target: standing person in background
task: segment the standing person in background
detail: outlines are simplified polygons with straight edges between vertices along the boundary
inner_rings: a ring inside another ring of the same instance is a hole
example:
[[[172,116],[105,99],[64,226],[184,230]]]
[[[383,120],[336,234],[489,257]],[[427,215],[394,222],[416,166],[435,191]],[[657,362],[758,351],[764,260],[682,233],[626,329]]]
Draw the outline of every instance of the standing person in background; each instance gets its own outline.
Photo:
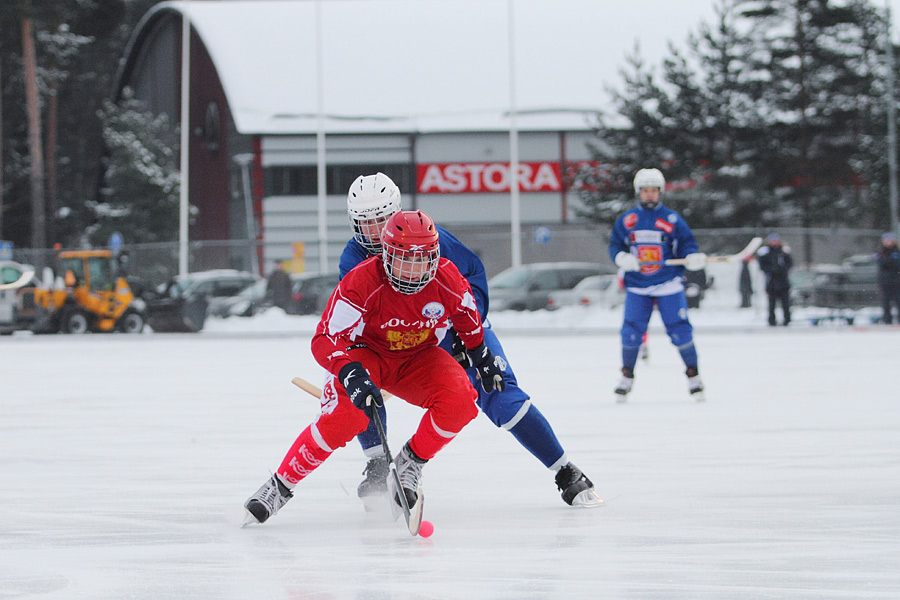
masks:
[[[900,323],[900,254],[896,236],[891,233],[884,233],[881,239],[881,246],[876,254],[876,259],[878,267],[878,281],[882,297],[883,317],[883,322],[890,325],[893,321],[891,307],[892,303],[898,310],[898,323]]]
[[[292,298],[292,283],[289,275],[284,269],[282,263],[276,263],[268,279],[266,291],[267,296],[273,305],[287,311],[290,305]]]
[[[698,252],[698,246],[688,225],[677,212],[662,205],[661,198],[665,185],[665,178],[659,169],[640,169],[634,177],[634,189],[639,201],[638,206],[619,217],[612,230],[608,253],[618,267],[623,270],[626,295],[623,325],[621,331],[622,355],[622,376],[615,390],[616,401],[624,403],[634,384],[634,368],[653,309],[657,307],[670,339],[678,350],[685,365],[690,396],[699,401],[704,400],[703,386],[699,375],[697,351],[694,344],[683,281],[684,268],[694,271],[705,269],[707,255]],[[685,267],[665,264],[666,259],[683,258],[687,261]]]
[[[500,361],[505,387],[485,390],[479,383],[479,369],[469,359],[455,328],[449,328],[439,345],[464,368],[478,395],[477,404],[496,426],[511,433],[515,439],[555,475],[554,479],[563,501],[572,506],[593,507],[602,504],[591,481],[568,457],[547,420],[525,391],[518,386],[516,377],[502,347],[487,318],[489,300],[486,274],[482,260],[447,230],[437,226],[441,256],[454,264],[471,286],[483,325],[484,344]],[[385,221],[401,209],[400,190],[388,176],[379,173],[356,178],[348,193],[347,208],[354,235],[347,243],[340,259],[339,268],[342,278],[361,261],[382,254],[384,246],[382,232]],[[364,472],[365,477],[358,487],[358,494],[368,508],[373,500],[384,494],[388,467],[383,448],[373,425],[357,437],[369,461]],[[379,413],[386,425],[386,415],[381,408]]]
[[[753,256],[751,255],[743,259],[742,263],[739,281],[739,289],[741,296],[741,303],[740,308],[744,308],[751,307],[753,291],[751,273],[749,267],[750,262],[753,260]]]
[[[790,289],[789,272],[793,265],[793,260],[790,247],[786,246],[777,233],[772,233],[767,237],[766,244],[758,250],[757,257],[761,271],[766,275],[766,291],[768,299],[768,322],[770,326],[776,326],[776,304],[781,303],[783,320],[782,325],[787,326],[791,321],[790,307]]]

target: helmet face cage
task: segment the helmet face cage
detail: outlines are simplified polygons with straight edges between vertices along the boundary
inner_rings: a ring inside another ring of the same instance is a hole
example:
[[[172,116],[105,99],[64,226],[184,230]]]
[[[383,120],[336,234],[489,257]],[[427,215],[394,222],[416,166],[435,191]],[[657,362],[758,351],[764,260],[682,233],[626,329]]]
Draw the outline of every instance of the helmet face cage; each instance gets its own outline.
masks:
[[[425,287],[436,275],[440,255],[438,247],[424,251],[407,251],[392,247],[390,244],[384,244],[383,259],[386,272],[393,288],[401,293],[409,295],[417,293]]]
[[[436,275],[440,256],[440,250],[437,230],[431,218],[420,211],[397,213],[389,219],[383,231],[383,247],[382,258],[385,271],[393,288],[403,294],[415,294],[424,288]]]
[[[389,218],[401,210],[401,197],[399,189],[390,178],[382,173],[358,177],[351,186],[348,195],[348,213],[353,229],[355,240],[363,246],[370,255],[379,255],[382,251],[380,233]]]
[[[379,255],[382,251],[382,246],[380,236],[380,232],[388,220],[392,213],[373,215],[366,218],[351,212],[350,215],[354,233],[354,239],[364,247],[370,256]]]

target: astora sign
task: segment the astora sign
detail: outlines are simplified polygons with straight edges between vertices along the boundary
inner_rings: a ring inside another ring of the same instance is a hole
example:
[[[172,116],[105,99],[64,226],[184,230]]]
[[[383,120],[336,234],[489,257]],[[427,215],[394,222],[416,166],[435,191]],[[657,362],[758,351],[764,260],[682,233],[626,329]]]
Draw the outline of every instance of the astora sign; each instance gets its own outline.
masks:
[[[417,165],[417,192],[422,193],[495,193],[508,192],[510,188],[509,163],[432,163]],[[520,162],[518,166],[519,178],[519,189],[524,192],[559,192],[562,188],[562,182],[560,162]]]

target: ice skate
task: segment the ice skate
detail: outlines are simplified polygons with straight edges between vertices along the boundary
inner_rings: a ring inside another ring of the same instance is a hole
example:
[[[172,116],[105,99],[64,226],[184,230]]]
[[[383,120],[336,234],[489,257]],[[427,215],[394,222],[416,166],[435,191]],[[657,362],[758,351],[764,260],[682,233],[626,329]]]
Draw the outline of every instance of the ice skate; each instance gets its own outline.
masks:
[[[244,525],[255,523],[262,524],[281,509],[294,494],[284,485],[276,475],[272,475],[259,489],[256,493],[245,502],[244,506],[248,513],[247,518]]]
[[[395,459],[395,464],[403,491],[406,497],[408,506],[412,512],[419,497],[419,490],[422,477],[422,467],[427,461],[418,457],[411,449],[408,441],[400,453]],[[391,495],[393,503],[400,507],[400,500],[397,489],[391,489]],[[391,480],[391,488],[396,486]]]
[[[686,371],[686,373],[688,380],[689,391],[691,398],[698,402],[703,402],[705,399],[704,388],[696,367],[689,367]]]
[[[363,472],[365,477],[358,487],[357,491],[359,498],[363,501],[366,512],[374,512],[381,505],[382,499],[387,493],[388,489],[387,484],[387,479],[389,471],[388,463],[385,455],[370,458]]]
[[[623,403],[627,401],[627,396],[631,391],[634,381],[634,373],[632,368],[626,367],[622,367],[622,375],[614,391],[616,402]]]
[[[648,361],[649,359],[649,351],[648,347],[646,343],[644,343],[640,346],[640,350],[639,352],[640,358],[644,361]]]
[[[569,462],[557,472],[555,478],[556,484],[561,493],[562,499],[571,506],[589,508],[596,507],[602,505],[603,501],[596,493],[592,483],[577,466]]]

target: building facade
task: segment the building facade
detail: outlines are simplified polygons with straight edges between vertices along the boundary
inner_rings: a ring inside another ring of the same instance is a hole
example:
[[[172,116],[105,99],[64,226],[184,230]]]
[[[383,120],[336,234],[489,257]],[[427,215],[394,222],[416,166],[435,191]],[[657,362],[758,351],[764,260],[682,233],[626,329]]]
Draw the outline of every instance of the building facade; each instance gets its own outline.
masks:
[[[427,106],[400,116],[335,114],[310,107],[310,96],[316,96],[315,78],[289,65],[292,57],[304,51],[293,36],[277,37],[279,31],[258,31],[286,21],[309,23],[313,3],[283,0],[277,2],[247,1],[159,4],[145,16],[132,39],[118,79],[118,94],[129,86],[153,113],[166,113],[177,123],[180,114],[181,32],[184,9],[190,21],[189,198],[197,213],[189,231],[191,240],[248,240],[250,246],[231,246],[223,265],[269,273],[274,263],[292,260],[296,270],[336,270],[338,258],[351,232],[346,213],[346,193],[356,176],[382,171],[400,186],[406,209],[421,209],[465,240],[468,232],[481,241],[472,246],[483,255],[497,253],[489,272],[508,265],[511,204],[509,165],[512,121],[505,109],[483,109],[457,113],[427,113]],[[579,227],[577,195],[566,186],[566,169],[590,159],[588,148],[596,109],[567,108],[520,109],[516,114],[519,168],[520,220],[523,231]],[[325,194],[323,213],[318,192],[319,141],[324,140]],[[254,80],[253,64],[268,70],[268,77]],[[600,254],[560,257],[555,259],[593,259]],[[243,26],[255,35],[237,35]]]

